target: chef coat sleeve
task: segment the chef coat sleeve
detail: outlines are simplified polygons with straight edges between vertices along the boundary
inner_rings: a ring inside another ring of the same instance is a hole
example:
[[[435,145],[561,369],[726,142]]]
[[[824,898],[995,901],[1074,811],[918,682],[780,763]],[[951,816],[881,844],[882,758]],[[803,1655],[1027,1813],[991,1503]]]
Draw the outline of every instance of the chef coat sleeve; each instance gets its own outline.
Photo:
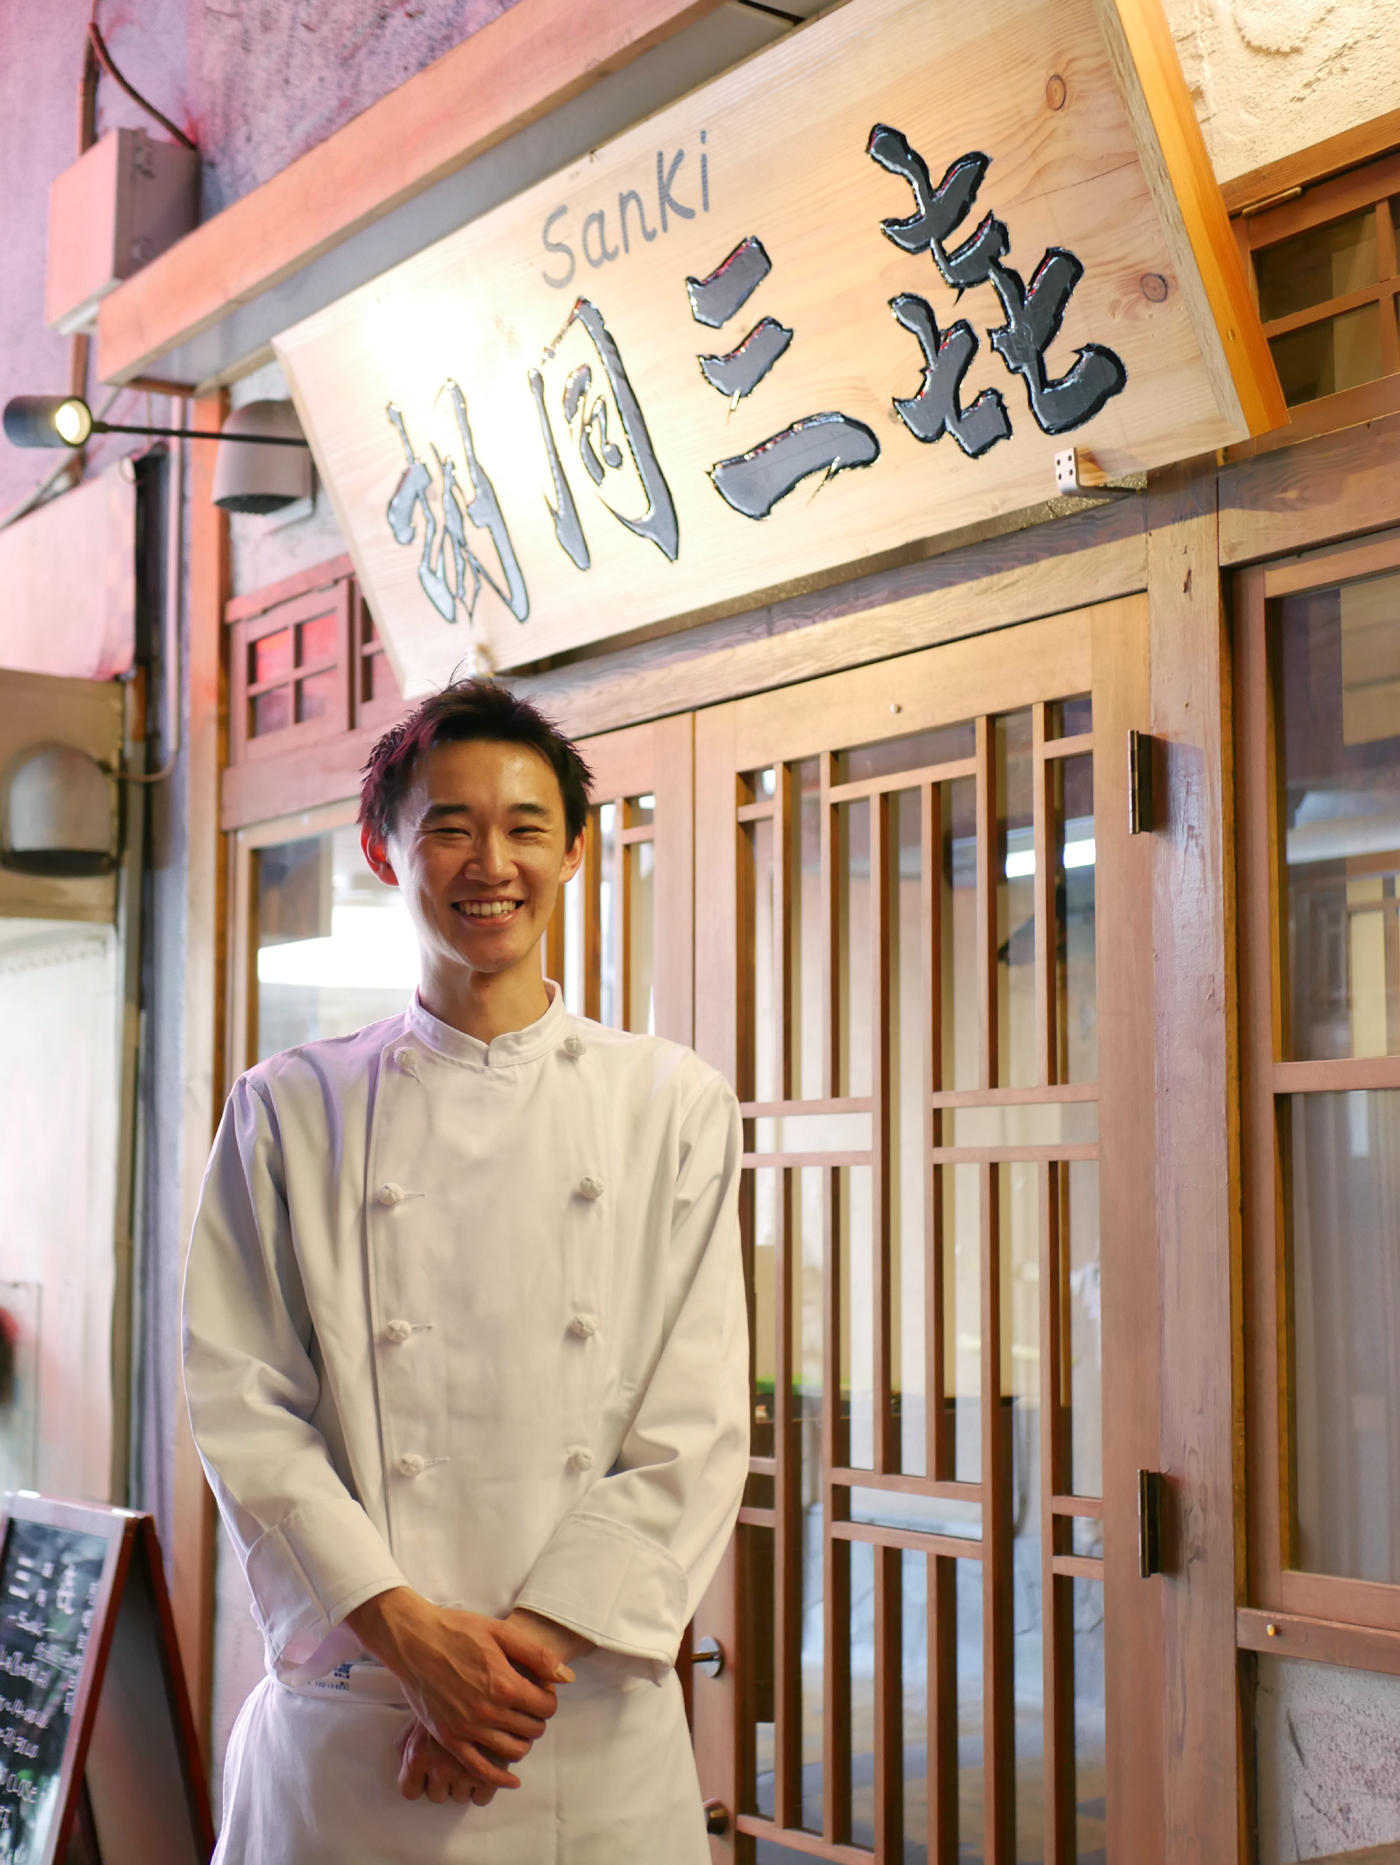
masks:
[[[710,1076],[681,1121],[667,1276],[665,1323],[660,1350],[612,1470],[595,1482],[561,1523],[535,1563],[516,1602],[578,1632],[606,1650],[651,1662],[658,1679],[673,1663],[684,1628],[714,1574],[737,1518],[749,1457],[748,1328],[737,1209],[742,1143],[738,1105],[723,1078]]]
[[[310,1316],[292,1240],[276,1114],[248,1076],[236,1084],[218,1130],[194,1227],[184,1285],[184,1378],[193,1433],[227,1530],[243,1564],[260,1624],[280,1677],[292,1682],[324,1674],[360,1648],[348,1633],[329,1636],[355,1606],[387,1588],[406,1584],[383,1538],[334,1467],[326,1441],[311,1423],[321,1385],[312,1357]]]

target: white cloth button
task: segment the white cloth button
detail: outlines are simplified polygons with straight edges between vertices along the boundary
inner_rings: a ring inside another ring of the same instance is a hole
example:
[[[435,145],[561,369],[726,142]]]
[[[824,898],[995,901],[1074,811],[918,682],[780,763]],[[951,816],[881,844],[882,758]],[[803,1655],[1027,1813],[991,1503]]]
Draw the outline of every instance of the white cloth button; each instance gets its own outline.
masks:
[[[415,1477],[423,1472],[427,1465],[426,1460],[420,1455],[416,1453],[406,1453],[398,1459],[398,1469],[401,1474],[407,1477]]]
[[[392,1182],[386,1182],[378,1188],[377,1197],[380,1203],[387,1206],[392,1206],[402,1201],[404,1194],[400,1186]]]
[[[403,1047],[396,1051],[394,1059],[399,1067],[408,1074],[416,1074],[418,1063],[417,1052],[410,1047]]]
[[[592,1451],[587,1446],[575,1446],[570,1449],[568,1455],[568,1462],[574,1470],[582,1472],[588,1470],[592,1467],[594,1460]]]
[[[588,1312],[581,1312],[574,1315],[570,1323],[571,1331],[580,1338],[588,1338],[596,1333],[598,1325],[597,1317],[593,1314]]]
[[[579,1195],[589,1200],[597,1200],[602,1194],[604,1189],[602,1181],[592,1176],[585,1176],[579,1183],[577,1188]]]
[[[563,1047],[565,1053],[572,1058],[577,1058],[583,1055],[585,1051],[585,1043],[576,1035],[571,1034],[564,1040]]]
[[[385,1329],[386,1337],[393,1343],[398,1344],[407,1340],[413,1332],[412,1324],[404,1319],[397,1318],[389,1320],[386,1324]]]

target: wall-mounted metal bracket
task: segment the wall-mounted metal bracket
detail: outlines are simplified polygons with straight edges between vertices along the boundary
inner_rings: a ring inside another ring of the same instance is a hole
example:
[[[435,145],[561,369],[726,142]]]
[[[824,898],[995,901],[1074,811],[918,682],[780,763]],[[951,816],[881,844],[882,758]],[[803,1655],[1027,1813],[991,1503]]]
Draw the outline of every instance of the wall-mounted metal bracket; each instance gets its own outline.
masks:
[[[1057,453],[1054,457],[1056,496],[1063,497],[1116,501],[1134,496],[1132,488],[1110,487],[1105,483],[1107,477],[1088,454],[1072,446]]]
[[[1162,1573],[1162,1523],[1165,1482],[1163,1473],[1142,1469],[1137,1472],[1138,1494],[1139,1570],[1142,1579]]]
[[[1154,828],[1153,765],[1154,741],[1150,734],[1130,729],[1128,748],[1129,780],[1128,784],[1129,834],[1150,833]]]

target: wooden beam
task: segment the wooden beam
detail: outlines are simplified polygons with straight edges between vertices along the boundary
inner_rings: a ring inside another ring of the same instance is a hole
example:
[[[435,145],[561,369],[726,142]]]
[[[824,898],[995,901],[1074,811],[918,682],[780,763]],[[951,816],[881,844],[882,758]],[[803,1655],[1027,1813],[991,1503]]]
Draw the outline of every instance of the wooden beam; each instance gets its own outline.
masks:
[[[542,673],[507,677],[504,683],[535,701],[567,731],[589,734],[782,686],[1142,590],[1146,587],[1145,500],[1130,500],[1062,518],[913,564],[875,574]]]
[[[1400,110],[1394,110],[1221,183],[1221,194],[1228,213],[1233,216],[1360,165],[1400,148]]]
[[[1153,837],[1153,989],[1155,1012],[1156,1206],[1161,1297],[1162,1397],[1160,1456],[1171,1500],[1166,1571],[1159,1583],[1163,1601],[1164,1865],[1212,1865],[1239,1856],[1240,1763],[1235,1651],[1235,1611],[1244,1528],[1235,1521],[1242,1491],[1239,1377],[1238,1084],[1231,740],[1227,657],[1217,557],[1216,483],[1213,462],[1187,462],[1149,481],[1149,625],[1152,731],[1166,749],[1163,818]]]
[[[1219,530],[1220,564],[1231,567],[1268,558],[1290,556],[1304,549],[1397,524],[1400,514],[1400,415],[1394,415],[1301,444],[1256,456],[1225,468],[1219,475]]]
[[[516,4],[247,195],[195,230],[108,296],[98,312],[98,378],[114,384],[152,373],[159,360],[237,307],[264,293],[318,257],[711,11],[721,0],[516,0]]]
[[[218,818],[219,775],[226,751],[225,665],[222,650],[222,626],[229,579],[228,518],[212,501],[215,447],[190,447],[188,624],[185,662],[188,709],[185,746],[187,781],[187,897],[180,1125],[180,1205],[181,1273],[216,1122],[216,1087],[224,1078],[220,1016],[225,949],[224,882],[226,866]],[[215,1514],[213,1501],[191,1433],[181,1376],[176,1400],[173,1508],[172,1605],[192,1706],[207,1767],[209,1763],[213,1672]],[[221,428],[228,398],[221,393],[193,403],[191,426]]]

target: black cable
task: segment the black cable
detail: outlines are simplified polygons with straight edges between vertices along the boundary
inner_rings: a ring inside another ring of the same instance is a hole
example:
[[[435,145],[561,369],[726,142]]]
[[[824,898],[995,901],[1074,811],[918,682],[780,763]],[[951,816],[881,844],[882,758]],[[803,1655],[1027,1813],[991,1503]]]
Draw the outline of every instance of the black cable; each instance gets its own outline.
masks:
[[[197,144],[128,82],[115,65],[94,18],[89,22],[88,36],[98,59],[104,70],[134,102],[160,124],[186,148],[197,153]]]
[[[303,438],[247,433],[232,433],[213,430],[195,430],[107,423],[95,419],[90,430],[94,433],[117,433],[209,439],[259,445],[281,445],[308,448],[310,443]]]

